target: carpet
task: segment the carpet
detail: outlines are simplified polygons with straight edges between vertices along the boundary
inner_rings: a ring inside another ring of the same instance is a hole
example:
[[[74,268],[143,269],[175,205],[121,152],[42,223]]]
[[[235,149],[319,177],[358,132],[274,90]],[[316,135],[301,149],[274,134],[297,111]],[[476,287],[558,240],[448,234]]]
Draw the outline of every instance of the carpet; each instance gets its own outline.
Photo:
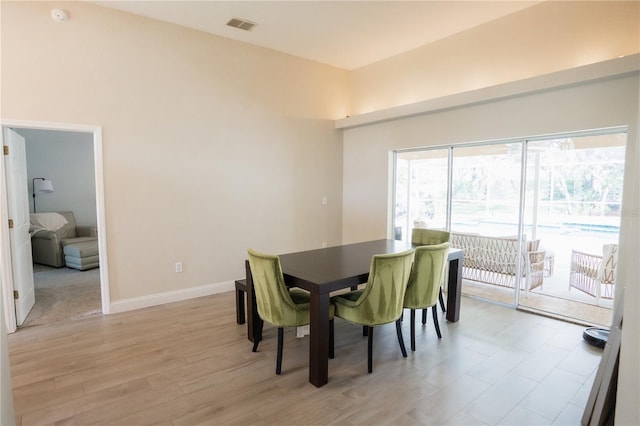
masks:
[[[55,268],[35,264],[34,272],[35,305],[23,323],[20,327],[26,327],[52,323],[68,319],[81,317],[101,312],[101,293],[99,268],[83,271],[66,268]]]

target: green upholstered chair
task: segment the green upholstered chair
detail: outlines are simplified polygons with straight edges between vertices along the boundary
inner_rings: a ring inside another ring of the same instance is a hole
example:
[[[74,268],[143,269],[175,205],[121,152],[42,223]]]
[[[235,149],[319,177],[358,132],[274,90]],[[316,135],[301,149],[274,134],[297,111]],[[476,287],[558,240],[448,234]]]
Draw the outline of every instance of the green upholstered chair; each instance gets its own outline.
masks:
[[[399,319],[402,313],[406,288],[410,274],[413,257],[413,250],[408,250],[396,254],[374,255],[372,258],[369,276],[366,285],[363,289],[332,297],[331,301],[335,308],[335,315],[349,322],[365,326],[368,334],[368,372],[372,373],[372,356],[373,326],[396,322],[396,329],[403,356],[407,356],[403,341]]]
[[[450,241],[450,233],[447,231],[424,228],[413,228],[412,233],[412,244],[417,245],[435,245]],[[443,312],[446,312],[445,304],[441,287],[439,289],[438,296],[441,308]],[[425,308],[422,312],[422,323],[426,325],[426,317],[427,311]]]
[[[438,292],[444,272],[450,245],[449,241],[438,245],[432,245],[420,246],[415,249],[414,261],[404,300],[404,308],[410,309],[411,313],[410,317],[411,325],[411,349],[415,352],[415,309],[425,309],[432,307],[433,319],[438,338],[442,337],[439,327],[436,307],[438,302]],[[400,342],[401,346],[404,342]]]
[[[284,327],[296,327],[310,324],[310,298],[308,293],[296,288],[288,289],[285,284],[280,262],[278,256],[260,253],[250,248],[248,252],[257,309],[260,319],[255,331],[254,343],[252,351],[256,352],[262,334],[263,320],[278,327],[276,374],[281,374]],[[333,359],[333,316],[334,308],[330,305],[330,314],[329,357]]]

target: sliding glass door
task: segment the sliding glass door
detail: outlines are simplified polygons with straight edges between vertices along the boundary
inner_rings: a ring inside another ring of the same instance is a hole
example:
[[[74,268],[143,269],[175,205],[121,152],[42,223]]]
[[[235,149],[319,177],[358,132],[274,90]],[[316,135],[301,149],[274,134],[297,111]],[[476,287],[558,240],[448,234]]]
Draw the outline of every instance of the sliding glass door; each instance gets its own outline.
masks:
[[[544,261],[542,285],[526,297],[519,298],[521,306],[600,324],[609,325],[616,281],[617,246],[619,235],[626,136],[625,132],[609,134],[588,135],[532,141],[527,143],[527,178],[525,204],[525,230],[538,243],[537,256]]]
[[[552,137],[396,152],[394,229],[397,238],[408,239],[414,226],[450,230],[452,245],[466,250],[462,294],[602,325],[609,325],[616,278],[617,250],[626,136],[623,131],[604,131]]]
[[[522,142],[467,146],[453,149],[452,174],[451,221],[452,244],[464,249],[468,254],[468,263],[473,264],[475,268],[467,268],[465,274],[470,278],[463,282],[463,293],[512,305],[514,301],[514,291],[519,281],[517,273],[519,208],[522,167]]]

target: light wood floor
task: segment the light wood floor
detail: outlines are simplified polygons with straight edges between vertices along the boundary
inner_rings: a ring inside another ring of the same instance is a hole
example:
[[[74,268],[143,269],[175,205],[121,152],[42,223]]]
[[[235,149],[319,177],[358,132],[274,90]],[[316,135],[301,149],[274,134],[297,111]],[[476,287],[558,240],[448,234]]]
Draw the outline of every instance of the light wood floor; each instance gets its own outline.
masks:
[[[266,424],[290,425],[325,424],[578,424],[599,364],[601,352],[582,341],[582,327],[463,297],[460,322],[451,324],[441,319],[443,339],[437,340],[430,317],[426,327],[417,326],[417,351],[404,360],[398,347],[393,324],[374,329],[374,372],[366,373],[366,341],[359,328],[336,319],[336,357],[329,363],[329,384],[318,389],[307,382],[308,337],[296,339],[294,330],[285,331],[283,374],[275,377],[275,329],[265,325],[265,339],[253,354],[244,327],[236,324],[233,292],[121,314],[98,316],[21,330],[8,337],[17,424],[28,425],[45,424],[72,425],[109,424],[117,425]],[[408,322],[403,325],[408,346]]]

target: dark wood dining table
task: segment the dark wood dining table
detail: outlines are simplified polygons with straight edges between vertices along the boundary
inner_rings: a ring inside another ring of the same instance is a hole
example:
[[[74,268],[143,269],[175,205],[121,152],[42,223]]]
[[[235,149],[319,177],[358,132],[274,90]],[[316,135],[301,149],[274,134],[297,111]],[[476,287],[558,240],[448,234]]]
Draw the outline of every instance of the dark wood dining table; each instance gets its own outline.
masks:
[[[329,325],[328,317],[331,292],[356,286],[367,281],[369,273],[372,256],[378,254],[396,253],[416,247],[409,242],[397,240],[385,239],[279,255],[286,286],[303,288],[310,293],[310,337],[309,360],[309,382],[318,387],[325,385],[328,381]],[[448,255],[449,267],[447,290],[447,304],[446,319],[451,322],[459,321],[463,250],[451,248]],[[249,340],[253,341],[254,333],[260,320],[257,310],[250,269],[247,260],[246,265],[247,305],[247,330]]]

